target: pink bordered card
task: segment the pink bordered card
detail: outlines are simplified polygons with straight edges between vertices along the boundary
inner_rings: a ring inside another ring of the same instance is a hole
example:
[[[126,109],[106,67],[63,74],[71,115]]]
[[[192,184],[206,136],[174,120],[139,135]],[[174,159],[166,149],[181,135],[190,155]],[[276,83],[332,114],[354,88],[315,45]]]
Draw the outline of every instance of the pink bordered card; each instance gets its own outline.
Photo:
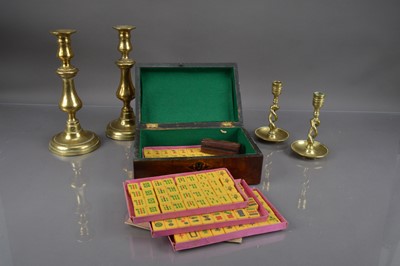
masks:
[[[175,174],[130,180],[123,183],[127,206],[129,215],[133,223],[138,223],[163,220],[180,217],[184,217],[202,214],[243,208],[247,207],[249,203],[247,195],[239,186],[226,168],[219,168],[217,169]]]
[[[268,219],[266,221],[225,227],[206,230],[195,231],[186,233],[176,234],[169,237],[171,245],[175,251],[184,250],[221,242],[231,239],[256,235],[268,233],[283,230],[287,228],[288,224],[286,220],[263,194],[259,190],[255,189],[253,191],[260,203],[269,213]]]
[[[150,226],[152,237],[158,237],[184,233],[231,226],[242,224],[256,223],[266,221],[268,217],[268,211],[263,206],[261,202],[244,180],[235,180],[235,182],[247,196],[249,200],[249,205],[245,208],[235,209],[210,213],[167,219],[163,220],[151,221]]]

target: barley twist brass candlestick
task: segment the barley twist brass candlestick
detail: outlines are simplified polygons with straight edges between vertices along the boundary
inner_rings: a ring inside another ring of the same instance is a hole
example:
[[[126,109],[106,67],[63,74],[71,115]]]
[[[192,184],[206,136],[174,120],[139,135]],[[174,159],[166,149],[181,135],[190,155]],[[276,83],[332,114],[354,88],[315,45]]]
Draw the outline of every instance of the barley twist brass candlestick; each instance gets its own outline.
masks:
[[[100,146],[100,141],[96,134],[89,131],[83,130],[78,119],[76,117],[76,112],[82,107],[82,103],[76,92],[73,78],[77,75],[78,69],[71,65],[70,61],[74,55],[71,46],[71,34],[75,33],[75,30],[65,29],[50,32],[56,36],[57,36],[59,49],[58,50],[58,56],[62,62],[62,66],[57,69],[56,73],[61,77],[63,84],[62,96],[59,102],[59,108],[68,114],[68,118],[65,130],[52,138],[49,144],[49,150],[57,155],[66,156],[72,156],[85,154],[95,150]]]
[[[273,103],[270,108],[269,119],[269,126],[264,126],[257,129],[255,131],[256,136],[263,140],[271,142],[282,142],[286,140],[289,136],[288,132],[280,128],[276,127],[275,123],[278,119],[276,111],[279,110],[278,99],[281,92],[282,86],[282,82],[278,81],[274,81],[272,84],[272,93],[274,96]]]
[[[135,89],[132,82],[130,71],[136,61],[129,59],[129,52],[133,49],[130,40],[130,31],[136,28],[132,26],[123,25],[112,27],[117,30],[119,34],[119,44],[118,49],[121,53],[121,58],[116,63],[121,70],[120,83],[116,94],[117,98],[124,102],[119,118],[110,122],[107,127],[106,131],[106,135],[110,138],[117,140],[133,140],[135,136],[135,116],[132,108],[129,103],[135,98]]]
[[[325,96],[322,92],[314,92],[313,97],[314,117],[310,120],[311,127],[309,131],[307,140],[298,140],[292,143],[291,147],[294,152],[304,157],[313,159],[318,158],[322,158],[328,154],[328,148],[324,145],[314,139],[318,136],[318,132],[317,128],[320,124],[319,116],[319,112],[323,105],[324,104]]]

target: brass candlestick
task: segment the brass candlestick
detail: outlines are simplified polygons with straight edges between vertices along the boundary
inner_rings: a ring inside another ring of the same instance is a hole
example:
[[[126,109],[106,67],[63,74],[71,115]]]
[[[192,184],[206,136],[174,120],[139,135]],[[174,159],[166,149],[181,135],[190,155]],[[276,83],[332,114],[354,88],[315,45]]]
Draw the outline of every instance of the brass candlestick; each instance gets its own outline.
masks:
[[[72,156],[85,154],[93,151],[100,146],[100,139],[92,132],[83,130],[75,114],[82,107],[82,103],[76,92],[73,78],[77,75],[78,69],[71,65],[70,61],[74,55],[71,46],[70,36],[77,31],[66,28],[50,32],[58,37],[58,43],[59,47],[58,52],[58,56],[62,62],[62,66],[58,68],[56,72],[61,78],[63,82],[63,89],[62,96],[59,102],[60,109],[68,114],[68,118],[65,130],[52,138],[49,144],[49,150],[57,155],[66,156]]]
[[[130,40],[130,31],[137,27],[124,25],[122,26],[112,27],[117,30],[119,34],[119,44],[118,49],[122,54],[120,59],[116,63],[121,70],[120,83],[116,94],[117,98],[124,102],[119,118],[110,122],[107,127],[106,131],[106,135],[110,138],[117,140],[133,140],[135,136],[135,115],[131,106],[130,103],[135,97],[135,89],[132,82],[130,71],[136,61],[129,59],[128,55],[132,48]]]
[[[269,126],[264,126],[257,129],[255,131],[256,136],[263,140],[271,142],[282,142],[286,140],[289,136],[288,132],[280,128],[276,127],[275,122],[279,119],[275,111],[279,110],[278,101],[279,96],[281,93],[282,86],[282,82],[278,81],[274,81],[272,84],[272,93],[274,96],[273,103],[270,108],[269,119]]]
[[[319,115],[320,108],[322,108],[325,99],[325,95],[320,92],[314,92],[313,97],[314,117],[310,121],[311,127],[309,131],[307,140],[298,140],[292,143],[291,146],[292,150],[303,157],[315,159],[316,158],[322,158],[328,154],[328,148],[324,145],[319,142],[314,140],[318,136],[318,132],[317,128],[320,124]]]

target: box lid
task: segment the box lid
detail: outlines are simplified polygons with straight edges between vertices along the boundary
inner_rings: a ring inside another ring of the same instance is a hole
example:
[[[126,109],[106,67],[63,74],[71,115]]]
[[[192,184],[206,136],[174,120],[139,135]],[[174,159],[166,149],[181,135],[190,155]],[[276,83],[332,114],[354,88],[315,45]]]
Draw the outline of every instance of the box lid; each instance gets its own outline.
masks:
[[[242,117],[237,65],[233,63],[223,63],[221,64],[138,64],[135,69],[136,77],[136,105],[137,127],[152,128],[196,126],[196,127],[207,126],[238,126],[243,124]]]

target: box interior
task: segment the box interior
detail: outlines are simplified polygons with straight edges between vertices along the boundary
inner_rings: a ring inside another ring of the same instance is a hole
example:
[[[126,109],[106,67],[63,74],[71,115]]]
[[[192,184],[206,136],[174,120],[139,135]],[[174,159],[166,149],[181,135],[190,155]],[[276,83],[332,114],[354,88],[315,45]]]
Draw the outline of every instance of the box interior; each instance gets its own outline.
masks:
[[[242,128],[236,127],[233,128],[196,128],[178,129],[150,130],[144,129],[140,131],[140,144],[138,152],[139,154],[139,158],[143,158],[142,149],[149,146],[177,146],[196,145],[200,145],[201,140],[205,138],[210,138],[214,139],[231,141],[240,143],[242,146],[241,154],[257,154]]]
[[[235,122],[239,121],[238,106],[236,96],[236,91],[235,72],[233,67],[199,67],[142,67],[140,70],[140,85],[141,123],[182,123],[205,122],[221,122],[228,121]]]

